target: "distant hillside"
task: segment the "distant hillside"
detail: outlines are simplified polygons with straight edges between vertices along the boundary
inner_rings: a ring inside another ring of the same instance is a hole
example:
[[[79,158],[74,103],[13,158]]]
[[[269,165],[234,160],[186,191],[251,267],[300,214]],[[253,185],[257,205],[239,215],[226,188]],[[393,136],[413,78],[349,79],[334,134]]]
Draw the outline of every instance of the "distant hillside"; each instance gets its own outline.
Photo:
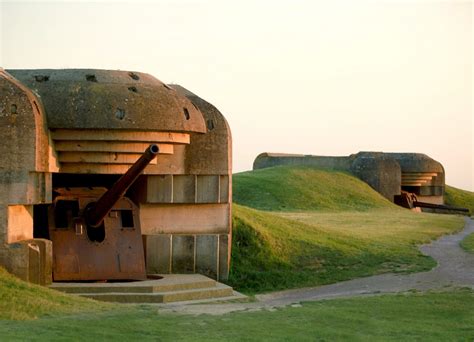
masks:
[[[309,167],[279,166],[270,168],[238,173],[233,176],[233,199],[235,203],[258,209],[270,211],[336,211],[347,210],[362,211],[380,208],[394,208],[394,205],[383,197],[364,182],[355,177],[343,172],[316,169]]]
[[[458,207],[462,207],[470,209],[471,215],[474,215],[474,192],[463,190],[450,186],[446,186],[445,195],[445,204],[454,206]]]

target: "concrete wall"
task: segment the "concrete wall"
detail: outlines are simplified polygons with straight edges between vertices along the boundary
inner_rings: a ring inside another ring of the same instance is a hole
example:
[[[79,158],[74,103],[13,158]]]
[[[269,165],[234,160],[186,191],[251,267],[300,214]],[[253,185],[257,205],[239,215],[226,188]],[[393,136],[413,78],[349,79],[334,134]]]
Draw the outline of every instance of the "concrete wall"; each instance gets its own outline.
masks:
[[[50,163],[53,159],[49,148],[49,139],[44,112],[38,98],[18,81],[2,70],[0,70],[0,127],[2,134],[2,143],[0,149],[2,160],[0,167],[0,264],[12,273],[25,280],[43,284],[51,281],[50,269],[51,265],[51,242],[33,238],[33,204],[50,202],[52,190],[51,185]]]
[[[394,201],[394,196],[401,194],[401,170],[400,166],[393,158],[387,157],[384,153],[370,152],[361,152],[351,157],[353,161],[350,168],[350,172],[368,184],[386,198],[391,201]]]
[[[262,153],[257,156],[253,164],[253,170],[281,165],[301,165],[327,169],[333,169],[349,171],[352,162],[349,157],[318,156],[308,155],[287,154],[275,153]]]
[[[190,273],[197,272],[221,280],[227,279],[229,270],[231,247],[232,150],[230,129],[224,117],[215,107],[179,85],[171,85],[179,93],[186,96],[202,113],[206,127],[206,134],[191,134],[191,140],[184,150],[184,172],[155,176],[150,175],[141,179],[133,189],[134,196],[140,204],[140,214],[143,233],[146,239],[146,251],[147,271],[151,273]]]

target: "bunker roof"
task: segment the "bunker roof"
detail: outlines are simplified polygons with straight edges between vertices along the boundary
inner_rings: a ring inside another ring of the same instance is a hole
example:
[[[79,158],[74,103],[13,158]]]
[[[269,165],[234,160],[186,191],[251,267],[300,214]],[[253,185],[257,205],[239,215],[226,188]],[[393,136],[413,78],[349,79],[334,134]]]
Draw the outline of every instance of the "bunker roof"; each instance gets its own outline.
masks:
[[[110,70],[88,69],[52,69],[18,70],[5,70],[38,95],[45,109],[49,129],[114,129],[205,133],[206,129],[202,113],[186,97],[149,74],[137,72]]]

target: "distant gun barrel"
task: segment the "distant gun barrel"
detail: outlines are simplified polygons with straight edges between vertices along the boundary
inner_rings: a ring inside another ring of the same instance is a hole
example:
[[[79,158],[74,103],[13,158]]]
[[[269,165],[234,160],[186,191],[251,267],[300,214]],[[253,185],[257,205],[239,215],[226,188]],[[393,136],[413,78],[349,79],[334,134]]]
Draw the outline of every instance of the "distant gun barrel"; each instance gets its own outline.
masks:
[[[117,182],[95,202],[89,204],[84,211],[84,218],[87,225],[94,228],[100,227],[104,219],[113,207],[124,195],[129,188],[136,180],[150,162],[156,157],[159,152],[159,147],[155,144],[151,144],[145,151],[143,154]]]
[[[424,208],[429,209],[434,212],[443,213],[448,213],[468,215],[470,214],[470,210],[467,208],[456,207],[442,204],[436,204],[419,201],[417,197],[414,193],[410,193],[403,190],[400,195],[394,196],[394,200],[395,204],[396,204],[409,209],[417,208]]]
[[[464,208],[445,205],[428,203],[425,202],[415,201],[414,200],[413,205],[416,207],[433,209],[435,210],[448,211],[460,213],[467,215],[469,215],[470,212],[468,208]]]

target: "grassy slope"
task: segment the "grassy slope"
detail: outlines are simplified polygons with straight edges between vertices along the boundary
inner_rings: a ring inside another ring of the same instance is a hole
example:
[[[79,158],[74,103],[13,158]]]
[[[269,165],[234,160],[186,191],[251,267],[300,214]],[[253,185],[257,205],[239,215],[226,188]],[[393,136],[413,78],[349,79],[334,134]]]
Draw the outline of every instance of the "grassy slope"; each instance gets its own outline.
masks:
[[[470,209],[471,215],[474,215],[474,192],[463,190],[450,186],[446,186],[445,195],[445,201],[447,205],[457,206],[458,207],[462,207]]]
[[[303,168],[278,167],[234,175],[234,202],[267,210],[261,211],[234,204],[232,265],[229,283],[239,290],[250,293],[331,283],[343,280],[385,272],[405,272],[427,270],[436,265],[432,259],[421,254],[416,246],[445,234],[455,232],[463,227],[463,219],[454,216],[414,213],[393,205],[361,181],[344,173]]]
[[[235,313],[219,316],[200,315],[196,316],[165,314],[160,314],[158,309],[153,306],[130,307],[93,315],[77,315],[66,317],[56,317],[24,322],[0,321],[1,339],[6,340],[42,340],[46,341],[69,340],[168,341],[285,341],[344,340],[354,341],[381,340],[403,341],[410,340],[441,341],[472,341],[474,337],[474,293],[469,290],[459,290],[454,292],[421,294],[415,293],[346,299],[329,300],[309,303],[304,303],[302,307],[289,307],[270,312],[266,311]]]
[[[239,290],[251,293],[324,284],[385,272],[402,272],[427,270],[436,265],[431,258],[421,255],[416,246],[447,233],[455,232],[463,226],[463,220],[455,216],[428,214],[418,214],[405,210],[379,210],[371,212],[316,213],[278,214],[259,211],[234,204],[232,265],[229,283]]]
[[[462,240],[460,244],[462,248],[468,252],[473,253],[474,253],[474,233],[471,233]]]
[[[7,273],[4,269],[0,267],[0,319],[22,320],[35,318],[39,316],[83,312],[97,312],[109,308],[110,305],[68,295],[39,286],[26,283]]]
[[[236,203],[257,209],[275,211],[330,211],[353,210],[361,211],[373,209],[394,207],[391,203],[373,190],[365,183],[350,175],[343,172],[318,170],[310,167],[295,167],[281,166],[235,174],[233,178],[233,199]]]

